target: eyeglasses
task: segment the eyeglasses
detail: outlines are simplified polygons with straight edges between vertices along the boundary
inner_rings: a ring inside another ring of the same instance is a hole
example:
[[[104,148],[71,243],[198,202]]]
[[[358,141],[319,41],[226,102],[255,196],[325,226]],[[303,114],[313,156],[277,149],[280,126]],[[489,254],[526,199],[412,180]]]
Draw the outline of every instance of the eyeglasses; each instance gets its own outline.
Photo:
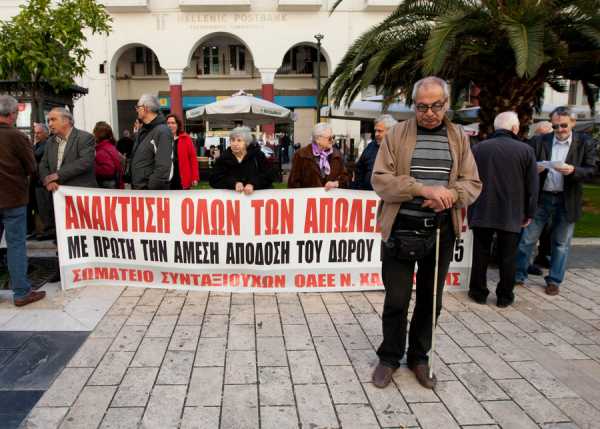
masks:
[[[135,110],[137,110],[145,106],[143,105],[139,105],[139,104],[135,106]]]
[[[316,138],[321,138],[325,139],[329,141],[334,141],[335,137],[333,136],[327,137],[323,135],[321,135]]]
[[[441,112],[445,105],[445,100],[443,101],[439,101],[434,103],[430,105],[422,103],[417,104],[416,106],[416,110],[422,113],[425,113],[430,109],[435,113]]]
[[[561,123],[563,124],[554,124],[552,125],[552,129],[557,130],[560,128],[565,129],[569,127],[569,124]]]

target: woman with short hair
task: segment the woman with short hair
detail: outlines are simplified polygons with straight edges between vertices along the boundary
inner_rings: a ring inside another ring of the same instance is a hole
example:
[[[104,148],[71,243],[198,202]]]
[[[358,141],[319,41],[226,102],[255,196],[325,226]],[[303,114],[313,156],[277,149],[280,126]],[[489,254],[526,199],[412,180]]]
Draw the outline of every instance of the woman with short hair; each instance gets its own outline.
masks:
[[[255,190],[272,188],[272,184],[274,177],[273,171],[261,149],[257,144],[252,144],[252,135],[249,127],[237,127],[231,131],[229,138],[230,146],[216,159],[209,182],[212,187],[218,189],[229,189],[249,195]]]
[[[292,166],[288,180],[288,188],[324,187],[326,191],[333,188],[344,188],[348,186],[350,177],[345,167],[342,155],[339,150],[333,147],[333,131],[330,125],[326,123],[319,123],[314,126],[312,134],[312,143],[295,152],[292,162]]]
[[[96,142],[95,168],[96,180],[100,188],[113,189],[124,189],[123,177],[124,173],[124,157],[120,154],[116,148],[114,135],[111,126],[104,121],[96,122],[93,132]]]
[[[169,114],[166,119],[167,125],[171,131],[174,139],[173,156],[173,164],[174,170],[170,185],[170,190],[182,190],[189,189],[197,185],[199,180],[199,170],[197,156],[195,147],[191,138],[183,129],[183,125],[179,117],[174,114]]]

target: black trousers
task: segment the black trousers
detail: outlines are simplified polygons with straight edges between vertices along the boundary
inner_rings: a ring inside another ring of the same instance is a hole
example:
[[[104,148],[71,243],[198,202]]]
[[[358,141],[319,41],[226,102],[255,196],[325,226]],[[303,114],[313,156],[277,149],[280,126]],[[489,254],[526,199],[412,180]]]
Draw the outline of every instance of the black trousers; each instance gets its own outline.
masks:
[[[516,259],[520,234],[511,232],[488,228],[476,228],[472,228],[474,241],[473,242],[473,257],[469,290],[472,295],[477,299],[483,300],[488,296],[489,292],[487,285],[487,270],[490,259],[490,249],[494,233],[497,235],[497,258],[500,277],[500,281],[497,286],[496,291],[497,300],[511,302],[514,300],[514,282],[516,271]]]
[[[382,244],[382,277],[386,293],[382,317],[383,335],[383,341],[377,351],[380,362],[384,365],[395,368],[399,367],[400,362],[404,355],[406,347],[407,319],[412,290],[415,261],[400,260],[395,257],[386,246]],[[428,362],[427,354],[431,347],[432,333],[432,315],[435,260],[435,247],[428,256],[418,261],[418,270],[416,276],[416,302],[410,326],[407,362],[411,365]],[[438,270],[437,305],[437,316],[439,316],[442,306],[442,295],[445,281],[454,248],[455,236],[451,221],[448,217],[442,224],[440,236],[440,248]]]
[[[52,193],[48,191],[43,187],[35,187],[35,196],[37,204],[38,212],[44,227],[44,232],[48,232],[55,229],[54,211],[53,204],[53,200]]]

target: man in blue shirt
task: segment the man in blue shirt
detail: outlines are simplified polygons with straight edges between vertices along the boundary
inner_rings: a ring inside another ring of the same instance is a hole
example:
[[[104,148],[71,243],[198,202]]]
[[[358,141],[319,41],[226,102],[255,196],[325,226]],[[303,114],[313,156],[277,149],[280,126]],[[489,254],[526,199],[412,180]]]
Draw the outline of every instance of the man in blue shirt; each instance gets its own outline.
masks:
[[[374,122],[374,140],[371,141],[364,150],[356,164],[355,168],[354,179],[351,184],[350,189],[366,190],[373,190],[371,183],[371,178],[374,164],[380,145],[386,134],[397,122],[391,115],[386,114],[378,117]]]
[[[546,223],[552,217],[551,236],[551,251],[550,270],[545,279],[547,285],[545,290],[548,295],[558,295],[560,285],[564,279],[571,240],[573,235],[575,223],[582,215],[582,206],[583,180],[593,177],[596,167],[596,154],[593,140],[583,134],[572,131],[576,122],[576,116],[569,107],[558,107],[551,114],[553,133],[544,135],[533,142],[537,161],[552,161],[552,166],[537,166],[540,177],[540,193],[537,210],[532,222],[524,231],[520,241],[517,259],[517,273],[515,279],[516,284],[523,284],[527,278],[527,270],[535,244],[538,240]]]

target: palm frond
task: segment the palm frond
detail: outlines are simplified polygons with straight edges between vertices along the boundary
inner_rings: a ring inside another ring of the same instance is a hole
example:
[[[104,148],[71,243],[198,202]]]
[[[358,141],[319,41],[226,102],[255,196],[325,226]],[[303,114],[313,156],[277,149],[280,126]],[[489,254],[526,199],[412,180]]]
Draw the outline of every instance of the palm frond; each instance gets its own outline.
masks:
[[[425,73],[438,73],[441,69],[451,49],[455,42],[457,33],[462,29],[462,21],[465,17],[465,13],[458,12],[451,15],[445,16],[436,21],[435,25],[425,46],[424,61]]]
[[[500,26],[506,33],[510,44],[513,50],[516,61],[516,72],[519,77],[531,77],[535,75],[544,60],[544,22],[529,23],[522,22],[507,16],[502,21]]]

